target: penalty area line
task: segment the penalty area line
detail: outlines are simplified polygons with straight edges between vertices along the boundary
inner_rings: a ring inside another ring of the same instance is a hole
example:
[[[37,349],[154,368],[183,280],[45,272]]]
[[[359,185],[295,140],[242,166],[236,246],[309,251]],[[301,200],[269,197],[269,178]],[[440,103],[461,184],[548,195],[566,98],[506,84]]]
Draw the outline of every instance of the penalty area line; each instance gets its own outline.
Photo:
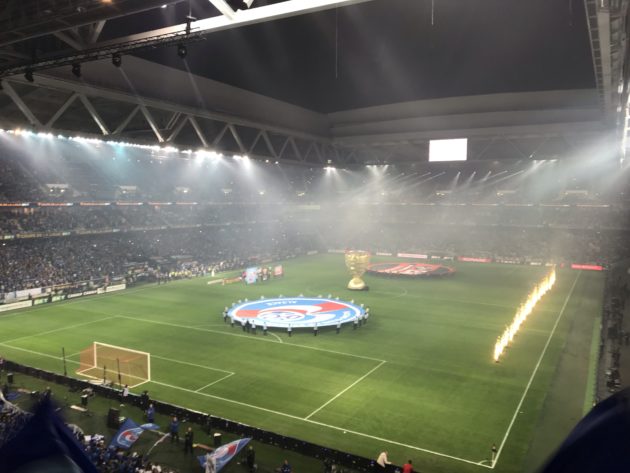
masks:
[[[347,433],[381,442],[399,446],[462,462],[481,467],[490,469],[491,467],[478,462],[442,453],[419,447],[371,435],[341,427],[303,418],[298,416],[250,404],[239,401],[210,394],[196,391],[157,381],[153,380],[148,382],[162,386],[190,393],[199,395],[237,405],[285,417],[342,432]]]
[[[493,468],[474,461],[454,456],[407,444],[351,430],[341,427],[331,425],[274,410],[210,394],[196,391],[178,386],[165,383],[152,379],[147,382],[181,391],[206,397],[241,406],[274,414],[285,417],[338,431],[352,434],[358,436],[418,451],[485,468]],[[0,342],[0,346],[4,346],[8,348],[62,361],[62,357],[52,355],[27,349],[16,347]],[[80,365],[79,361],[71,360],[66,361],[75,364]]]
[[[207,388],[212,386],[234,375],[236,373],[230,373],[225,376],[206,385],[194,391],[198,393],[206,389]]]
[[[565,299],[563,304],[545,344],[527,384],[513,415],[506,432],[498,449],[497,454],[490,468],[494,469],[499,459],[508,437],[519,413],[522,405],[535,377],[558,325],[572,296],[577,283],[581,275],[581,271],[579,271],[572,285],[570,290]]]
[[[383,365],[386,361],[382,361],[375,367],[362,376],[330,399],[325,403],[316,409],[303,419],[308,420],[314,415],[350,389],[356,385]]]

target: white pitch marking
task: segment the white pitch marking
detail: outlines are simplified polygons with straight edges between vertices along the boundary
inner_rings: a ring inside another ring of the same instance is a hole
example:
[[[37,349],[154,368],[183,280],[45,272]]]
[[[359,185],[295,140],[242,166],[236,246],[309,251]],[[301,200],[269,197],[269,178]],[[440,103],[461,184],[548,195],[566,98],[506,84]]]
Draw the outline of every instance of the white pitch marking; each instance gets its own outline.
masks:
[[[196,390],[195,392],[199,393],[199,392],[224,380],[234,375],[236,373],[230,373],[225,376],[206,385]]]
[[[316,347],[285,342],[278,342],[262,337],[256,337],[223,331],[219,331],[210,329],[196,328],[198,327],[177,324],[140,318],[125,316],[120,316],[118,317],[132,320],[181,328],[219,334],[224,335],[271,343],[280,344],[284,346],[291,346],[318,351],[335,354],[378,362],[387,361],[370,357],[320,348]]]
[[[322,409],[353,387],[364,379],[383,365],[386,361],[381,361],[377,366],[373,368],[354,382],[350,385],[341,391],[321,406],[316,409],[303,419],[307,420]]]
[[[178,363],[210,370],[226,373],[233,375],[236,373],[228,370],[219,369],[203,365],[193,363],[174,359],[160,356],[152,354],[150,356],[157,359],[161,359],[167,361]]]
[[[420,451],[466,463],[490,469],[491,467],[485,465],[481,465],[477,462],[433,451],[419,447],[405,444],[395,441],[382,438],[336,426],[331,425],[309,419],[302,418],[294,415],[277,411],[222,397],[206,393],[193,391],[189,389],[152,380],[150,382],[167,387],[203,396],[238,405],[254,409],[305,422],[339,431],[344,432],[390,444],[396,445],[415,450]]]
[[[283,341],[281,337],[276,334],[272,332],[268,331],[269,334],[277,339],[279,343],[283,343]]]
[[[529,390],[535,376],[543,359],[547,349],[552,339],[559,322],[562,317],[581,274],[581,270],[577,275],[560,311],[540,356],[531,375],[514,413],[507,430],[498,449],[497,454],[491,467],[493,470],[496,465],[512,428],[518,415],[525,398]]]
[[[405,444],[395,441],[382,438],[336,426],[331,425],[309,419],[305,419],[297,416],[234,400],[185,388],[153,380],[147,382],[178,390],[207,397],[234,404],[255,409],[300,421],[305,422],[339,431],[344,432],[390,444],[423,452],[486,468],[492,468],[485,465],[481,465],[477,462],[415,446]],[[0,342],[0,346],[5,346],[9,348],[59,360],[63,358],[22,348],[14,347]],[[71,363],[80,364],[79,362],[72,360],[67,360]]]
[[[112,316],[104,318],[78,324],[70,325],[51,330],[34,334],[24,336],[8,340],[5,340],[1,343],[10,343],[15,341],[39,336],[57,332],[73,328],[75,328],[100,322],[112,319],[119,316]]]

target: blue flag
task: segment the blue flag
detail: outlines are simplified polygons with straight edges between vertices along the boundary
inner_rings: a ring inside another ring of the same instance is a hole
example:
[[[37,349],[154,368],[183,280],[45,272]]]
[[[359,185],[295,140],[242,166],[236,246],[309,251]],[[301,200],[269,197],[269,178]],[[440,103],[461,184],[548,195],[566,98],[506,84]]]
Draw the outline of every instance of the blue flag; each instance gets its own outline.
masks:
[[[77,440],[58,414],[55,413],[55,407],[47,395],[37,407],[33,416],[0,447],[0,473],[8,473],[22,468],[27,471],[29,462],[45,462],[51,471],[57,469],[66,471],[77,470],[87,473],[97,473],[97,469],[86,454],[82,446]],[[11,428],[10,422],[5,428]],[[37,466],[41,469],[41,463]]]
[[[141,434],[145,430],[141,427],[137,425],[134,421],[130,419],[126,419],[125,421],[111,441],[110,446],[126,449],[130,448],[137,440]]]
[[[214,473],[217,473],[243,449],[252,438],[243,438],[221,446],[216,449],[211,453],[206,455],[198,456],[201,467]],[[210,469],[207,465],[208,461],[212,462],[214,469]]]

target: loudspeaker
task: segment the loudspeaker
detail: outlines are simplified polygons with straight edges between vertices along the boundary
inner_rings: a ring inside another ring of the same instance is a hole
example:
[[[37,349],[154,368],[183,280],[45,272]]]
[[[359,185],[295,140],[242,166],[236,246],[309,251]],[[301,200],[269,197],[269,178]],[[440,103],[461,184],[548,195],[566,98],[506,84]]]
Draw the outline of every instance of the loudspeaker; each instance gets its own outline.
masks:
[[[107,419],[107,425],[109,428],[118,429],[120,426],[120,412],[119,410],[114,408],[110,408],[108,412]]]
[[[7,373],[7,380],[8,384],[13,384],[14,380],[14,374],[12,373]]]

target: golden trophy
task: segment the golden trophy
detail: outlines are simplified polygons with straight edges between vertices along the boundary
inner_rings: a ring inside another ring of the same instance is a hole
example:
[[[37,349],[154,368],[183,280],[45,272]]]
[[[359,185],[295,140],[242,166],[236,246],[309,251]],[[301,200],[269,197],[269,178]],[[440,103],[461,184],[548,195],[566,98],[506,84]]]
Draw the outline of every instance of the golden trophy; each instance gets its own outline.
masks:
[[[350,250],[345,253],[345,263],[347,268],[353,277],[348,283],[347,288],[351,290],[365,290],[367,287],[366,283],[360,278],[366,271],[370,263],[370,253],[366,251],[360,251]]]

